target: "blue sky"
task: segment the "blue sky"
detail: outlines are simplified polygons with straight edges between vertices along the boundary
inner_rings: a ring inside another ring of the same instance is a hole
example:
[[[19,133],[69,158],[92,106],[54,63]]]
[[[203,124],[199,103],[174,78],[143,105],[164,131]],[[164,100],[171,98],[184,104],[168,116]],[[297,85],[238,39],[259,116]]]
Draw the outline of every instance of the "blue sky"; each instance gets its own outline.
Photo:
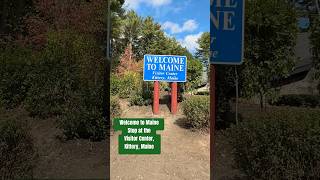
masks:
[[[207,32],[210,31],[210,25],[209,21],[210,15],[210,0],[126,0],[125,5],[125,9],[132,9],[136,11],[139,15],[144,17],[149,16],[153,17],[155,21],[162,25],[163,30],[165,31],[168,36],[174,37],[180,42],[182,46],[186,47],[190,52],[194,53],[198,45],[196,42],[203,32]]]

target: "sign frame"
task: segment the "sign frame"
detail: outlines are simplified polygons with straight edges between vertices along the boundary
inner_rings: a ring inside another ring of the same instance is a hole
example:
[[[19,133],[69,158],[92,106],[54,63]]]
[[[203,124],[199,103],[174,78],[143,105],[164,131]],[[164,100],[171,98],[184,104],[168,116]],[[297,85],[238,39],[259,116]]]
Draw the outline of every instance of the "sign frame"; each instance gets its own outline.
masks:
[[[241,58],[240,62],[238,59],[237,61],[233,60],[228,60],[224,61],[218,60],[220,61],[213,61],[213,38],[215,37],[211,31],[211,24],[212,18],[211,20],[212,6],[213,6],[212,4],[214,0],[210,0],[210,56],[209,60],[210,64],[225,65],[240,65],[243,63],[244,59],[244,49],[245,41],[244,43],[245,27],[245,0],[239,0],[243,2],[242,11],[242,24],[241,31],[242,29],[241,37],[242,35],[241,39],[242,43],[240,44],[242,45],[241,50]]]
[[[188,60],[187,56],[175,55],[158,55],[150,54],[146,54],[144,55],[143,70],[143,81],[150,82],[158,81],[160,82],[177,83],[186,83],[187,81]],[[183,81],[166,80],[156,80],[158,79],[152,80],[146,80],[145,77],[145,61],[147,56],[157,56],[161,57],[165,56],[176,57],[181,57],[185,58],[186,62],[185,60],[185,73],[184,77],[185,77]]]

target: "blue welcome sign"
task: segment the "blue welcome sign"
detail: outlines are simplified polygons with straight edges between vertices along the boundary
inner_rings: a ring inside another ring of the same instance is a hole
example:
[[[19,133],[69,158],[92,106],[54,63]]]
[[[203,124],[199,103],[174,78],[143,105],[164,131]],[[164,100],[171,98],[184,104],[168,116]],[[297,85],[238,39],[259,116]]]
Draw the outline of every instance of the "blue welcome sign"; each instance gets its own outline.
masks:
[[[144,58],[144,66],[143,77],[144,81],[154,81],[173,82],[186,82],[187,62],[187,57],[185,56],[162,55],[145,55]]]
[[[244,22],[245,0],[210,0],[210,39],[211,37],[210,50],[211,51],[210,60],[211,64],[241,64],[243,60],[244,38]]]

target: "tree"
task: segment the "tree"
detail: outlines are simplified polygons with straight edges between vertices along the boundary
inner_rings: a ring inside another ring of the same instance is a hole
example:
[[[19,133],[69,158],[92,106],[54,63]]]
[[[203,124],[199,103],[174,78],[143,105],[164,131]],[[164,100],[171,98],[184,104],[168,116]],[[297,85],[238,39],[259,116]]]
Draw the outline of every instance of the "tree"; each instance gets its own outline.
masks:
[[[202,71],[203,67],[200,61],[196,59],[191,59],[193,58],[189,59],[188,59],[187,76],[187,82],[186,84],[187,90],[191,90],[197,88],[200,84],[201,83]]]
[[[105,43],[105,35],[107,30],[106,27],[106,1],[102,0],[91,1],[83,0],[38,0],[36,1],[34,0],[35,11],[27,15],[24,22],[26,26],[27,32],[25,43],[33,47],[38,48],[42,48],[46,43],[47,38],[46,34],[51,31],[63,31],[67,29],[94,39],[101,44]]]
[[[117,42],[118,46],[122,49],[126,48],[129,44],[133,50],[135,52],[136,52],[140,45],[141,31],[140,33],[142,26],[142,18],[137,15],[134,11],[130,11],[125,14],[124,19],[121,20],[121,26],[119,27],[121,35],[120,34],[120,38],[121,40]],[[121,53],[123,52],[119,52],[117,53]]]
[[[316,17],[313,21],[311,29],[311,33],[310,37],[311,41],[312,49],[313,60],[316,71],[317,71],[316,76],[315,78],[319,80],[320,78],[320,17]],[[319,93],[320,91],[320,81],[318,87]]]
[[[141,67],[141,63],[145,54],[174,55],[183,55],[187,56],[188,60],[188,78],[190,81],[187,86],[191,88],[198,86],[202,75],[202,66],[200,62],[196,59],[193,56],[186,48],[182,47],[180,43],[174,38],[166,36],[159,23],[155,22],[152,17],[146,17],[144,18],[137,15],[135,11],[129,11],[124,14],[119,24],[118,33],[118,38],[113,45],[114,49],[113,67],[113,72],[123,72],[124,68],[128,68],[134,71],[134,69],[138,69]]]
[[[293,7],[288,2],[279,0],[272,0],[268,1],[262,0],[247,0],[246,4],[245,45],[245,59],[241,74],[243,95],[250,97],[258,93],[260,97],[260,104],[262,109],[264,105],[264,98],[266,94],[271,88],[271,80],[275,78],[281,78],[287,76],[289,72],[291,72],[294,66],[294,48],[296,40],[297,32],[296,13]]]
[[[210,33],[208,32],[204,32],[198,40],[199,47],[196,52],[196,54],[195,56],[200,59],[203,63],[203,64],[207,65],[209,64],[210,50]]]
[[[124,53],[120,58],[120,62],[117,68],[117,74],[122,75],[129,71],[138,72],[138,68],[139,69],[137,61],[134,59],[132,50],[132,46],[130,43],[127,48],[126,48]]]
[[[133,11],[128,11],[124,16],[121,22],[119,40],[114,46],[117,46],[119,51],[117,54],[122,54],[124,50],[128,45],[128,44],[132,44],[133,54],[137,61],[142,60],[145,54],[174,54],[185,55],[191,58],[192,56],[187,50],[187,49],[182,47],[174,38],[167,37],[164,33],[162,29],[160,24],[155,22],[152,17],[146,17],[144,18],[139,16]]]
[[[4,43],[17,40],[18,39],[25,33],[25,28],[23,24],[23,17],[27,14],[32,12],[33,10],[33,1],[31,0],[17,0],[13,1],[7,0],[2,0],[0,4],[0,43]]]

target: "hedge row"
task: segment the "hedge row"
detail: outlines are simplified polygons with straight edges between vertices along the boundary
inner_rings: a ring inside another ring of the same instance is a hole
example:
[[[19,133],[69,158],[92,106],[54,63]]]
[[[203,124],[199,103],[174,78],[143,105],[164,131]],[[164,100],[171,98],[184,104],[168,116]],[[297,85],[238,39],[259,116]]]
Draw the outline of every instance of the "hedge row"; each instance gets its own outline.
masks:
[[[320,96],[318,95],[283,95],[276,101],[270,104],[280,106],[287,106],[304,107],[313,107],[311,108],[319,107],[320,105]]]
[[[61,128],[68,139],[77,138],[84,138],[94,140],[100,140],[106,138],[107,128],[107,120],[103,117],[102,94],[101,88],[95,89],[94,87],[93,89],[89,89],[76,92],[72,95],[67,103],[63,105],[63,109],[59,117],[58,122],[59,127]]]
[[[30,75],[29,75],[32,68],[31,64],[33,63],[34,57],[30,50],[24,48],[12,47],[8,47],[5,49],[1,49],[0,58],[0,106],[7,108],[13,108],[21,104],[25,100],[28,91],[31,85],[29,79]]]
[[[0,120],[0,179],[31,179],[33,176],[33,169],[35,161],[36,154],[31,136],[26,128],[26,124],[21,121],[11,117],[2,118]]]
[[[230,139],[230,143],[234,149],[234,153],[238,167],[252,179],[320,179],[320,110],[295,108],[286,108],[282,109],[277,109],[270,112],[252,114],[241,123],[228,130],[228,135]]]
[[[0,50],[0,105],[7,108],[13,108],[18,106],[22,106],[26,108],[30,115],[45,118],[54,116],[59,118],[59,127],[62,128],[68,138],[75,138],[73,137],[99,139],[103,138],[106,131],[106,123],[102,116],[102,112],[103,74],[104,69],[102,56],[103,56],[97,43],[92,39],[78,35],[67,30],[66,31],[52,32],[48,33],[47,43],[45,47],[38,51],[30,50],[24,47],[20,47],[13,45]]]

